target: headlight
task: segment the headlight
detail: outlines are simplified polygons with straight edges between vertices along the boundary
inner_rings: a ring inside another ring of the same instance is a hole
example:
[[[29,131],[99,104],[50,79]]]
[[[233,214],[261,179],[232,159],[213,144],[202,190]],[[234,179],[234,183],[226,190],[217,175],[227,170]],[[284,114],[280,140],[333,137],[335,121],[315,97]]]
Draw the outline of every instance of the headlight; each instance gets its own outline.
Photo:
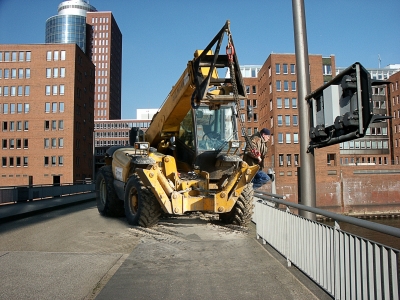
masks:
[[[147,143],[135,143],[135,149],[146,150],[149,148],[149,144]]]

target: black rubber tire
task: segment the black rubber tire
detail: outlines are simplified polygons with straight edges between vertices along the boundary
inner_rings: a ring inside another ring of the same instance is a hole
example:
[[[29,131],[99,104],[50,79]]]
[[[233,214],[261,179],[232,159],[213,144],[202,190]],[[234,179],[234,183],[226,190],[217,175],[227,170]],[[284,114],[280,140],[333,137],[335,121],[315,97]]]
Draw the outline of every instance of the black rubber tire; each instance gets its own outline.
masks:
[[[125,193],[125,199],[124,204],[126,217],[130,225],[145,227],[151,227],[157,224],[160,218],[162,210],[160,205],[157,199],[154,195],[150,188],[145,187],[143,183],[137,175],[132,175],[129,179],[126,186]]]
[[[97,207],[100,214],[104,216],[115,217],[120,217],[124,216],[124,203],[118,197],[115,190],[113,183],[114,177],[113,179],[112,169],[110,165],[101,167],[96,177],[96,197]]]
[[[248,183],[245,187],[231,211],[227,213],[220,214],[219,216],[221,221],[227,224],[231,224],[244,227],[247,227],[251,221],[254,207],[253,200],[253,196],[254,192],[252,183]]]

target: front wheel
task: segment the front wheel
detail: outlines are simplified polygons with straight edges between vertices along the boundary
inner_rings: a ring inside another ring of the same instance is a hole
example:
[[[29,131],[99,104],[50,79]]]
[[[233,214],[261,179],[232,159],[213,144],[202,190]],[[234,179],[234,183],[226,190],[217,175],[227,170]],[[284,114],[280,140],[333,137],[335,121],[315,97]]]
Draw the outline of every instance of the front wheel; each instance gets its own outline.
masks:
[[[113,183],[113,177],[112,170],[111,166],[103,166],[99,171],[96,178],[96,197],[97,207],[100,214],[105,216],[116,217],[120,217],[124,215],[123,201],[120,200],[117,195]]]
[[[149,188],[145,187],[143,183],[137,175],[133,175],[128,181],[126,186],[125,193],[125,214],[129,224],[134,226],[151,227],[157,224],[159,219],[161,215],[161,207],[158,201],[152,192]]]
[[[253,201],[253,196],[254,192],[253,188],[252,183],[248,183],[237,200],[234,206],[230,212],[221,214],[219,216],[221,221],[227,224],[232,224],[240,226],[247,227],[252,219],[253,210],[254,206]]]

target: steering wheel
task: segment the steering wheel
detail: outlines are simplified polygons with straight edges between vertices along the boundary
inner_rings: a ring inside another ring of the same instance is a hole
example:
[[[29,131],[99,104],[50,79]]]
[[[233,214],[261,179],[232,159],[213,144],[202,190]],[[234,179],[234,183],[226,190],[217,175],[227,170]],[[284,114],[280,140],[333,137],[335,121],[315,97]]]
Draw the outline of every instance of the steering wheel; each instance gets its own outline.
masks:
[[[204,134],[202,140],[206,140],[206,138],[210,140],[219,140],[221,137],[220,133],[214,132],[208,132]]]

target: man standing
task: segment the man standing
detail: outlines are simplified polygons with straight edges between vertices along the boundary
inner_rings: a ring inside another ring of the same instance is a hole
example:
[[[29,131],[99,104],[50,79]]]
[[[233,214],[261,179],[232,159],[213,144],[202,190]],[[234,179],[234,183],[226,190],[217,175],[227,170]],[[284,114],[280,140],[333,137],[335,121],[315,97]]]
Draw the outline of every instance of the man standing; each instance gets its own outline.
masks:
[[[256,133],[250,137],[251,144],[246,144],[246,146],[243,160],[251,166],[258,165],[260,166],[260,169],[252,180],[254,188],[258,188],[269,181],[270,177],[266,173],[262,171],[264,160],[268,150],[267,146],[267,142],[269,141],[271,133],[269,129],[263,128],[261,131]]]

